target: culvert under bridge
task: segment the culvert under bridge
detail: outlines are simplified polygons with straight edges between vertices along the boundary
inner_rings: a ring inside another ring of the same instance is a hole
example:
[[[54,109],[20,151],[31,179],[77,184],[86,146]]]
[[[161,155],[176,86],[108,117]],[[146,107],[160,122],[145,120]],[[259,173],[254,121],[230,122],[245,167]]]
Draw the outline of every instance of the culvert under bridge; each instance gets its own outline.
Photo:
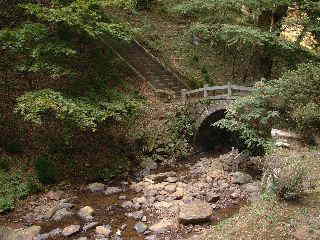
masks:
[[[243,141],[241,141],[239,136],[235,133],[225,129],[213,126],[214,123],[224,118],[226,113],[226,106],[229,102],[224,102],[226,103],[216,105],[209,107],[205,108],[198,119],[196,125],[196,133],[194,139],[194,143],[196,147],[199,152],[206,152],[213,151],[219,153],[225,153],[229,151],[233,148],[243,149],[244,147]]]

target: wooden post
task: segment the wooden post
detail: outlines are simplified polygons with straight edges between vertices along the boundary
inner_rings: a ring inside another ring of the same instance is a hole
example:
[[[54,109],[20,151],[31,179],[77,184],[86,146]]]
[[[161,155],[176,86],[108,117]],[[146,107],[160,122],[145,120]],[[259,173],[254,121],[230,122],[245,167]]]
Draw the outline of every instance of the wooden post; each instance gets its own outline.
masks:
[[[228,98],[231,98],[232,96],[232,89],[231,82],[228,82]]]
[[[187,90],[186,89],[182,89],[181,92],[183,102],[186,102],[187,98]]]
[[[208,97],[208,93],[207,89],[209,85],[207,84],[205,84],[203,88],[204,88],[204,98],[207,98]]]

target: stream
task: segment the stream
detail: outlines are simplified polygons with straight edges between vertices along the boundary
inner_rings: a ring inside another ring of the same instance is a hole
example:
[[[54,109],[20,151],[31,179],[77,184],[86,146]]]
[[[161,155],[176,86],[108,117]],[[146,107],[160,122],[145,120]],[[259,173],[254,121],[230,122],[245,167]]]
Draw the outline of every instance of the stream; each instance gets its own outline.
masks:
[[[215,225],[237,213],[242,205],[246,203],[245,195],[237,184],[230,183],[230,175],[216,176],[216,182],[213,174],[219,174],[223,171],[214,169],[221,169],[218,163],[219,155],[211,153],[193,155],[184,162],[179,163],[179,167],[164,167],[160,168],[139,182],[134,182],[130,179],[121,183],[107,184],[106,186],[122,188],[122,192],[107,195],[103,192],[89,192],[87,184],[69,185],[62,187],[63,194],[61,198],[73,198],[70,202],[73,206],[70,210],[73,214],[57,221],[40,219],[41,214],[46,212],[59,201],[49,199],[45,193],[34,196],[24,201],[13,211],[5,215],[0,215],[0,225],[17,228],[35,225],[42,227],[40,233],[44,234],[56,229],[62,229],[71,225],[81,225],[80,230],[68,237],[61,235],[42,239],[77,239],[81,237],[87,237],[87,239],[122,239],[126,240],[165,239],[187,239],[202,231]],[[193,199],[208,201],[214,209],[212,217],[207,222],[200,224],[185,224],[175,223],[164,231],[156,233],[148,230],[143,233],[138,233],[135,228],[136,224],[140,222],[149,227],[163,219],[171,219],[176,222],[179,212],[177,206]],[[97,238],[94,227],[86,231],[82,229],[88,222],[76,213],[85,206],[89,206],[94,209],[93,221],[98,223],[98,226],[105,225],[111,226],[112,230],[109,238]],[[130,201],[135,202],[142,199],[146,202],[137,207],[123,207],[124,203]],[[155,188],[162,184],[165,188],[155,193],[147,190]],[[177,186],[169,193],[164,190],[168,185]],[[166,182],[167,173],[173,174],[171,179],[173,183]],[[142,215],[135,218],[127,215],[138,212]],[[209,199],[211,192],[216,194],[216,200]],[[176,194],[183,188],[182,197]],[[163,174],[164,178],[155,178]],[[143,188],[137,191],[138,186]],[[165,204],[169,204],[167,210]]]

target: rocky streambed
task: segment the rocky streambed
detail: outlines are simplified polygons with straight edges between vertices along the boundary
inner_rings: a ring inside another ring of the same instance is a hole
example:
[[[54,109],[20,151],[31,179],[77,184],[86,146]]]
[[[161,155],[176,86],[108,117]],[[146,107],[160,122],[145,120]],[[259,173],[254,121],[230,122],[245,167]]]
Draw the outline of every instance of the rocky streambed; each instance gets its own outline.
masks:
[[[238,155],[232,152],[219,157],[203,156],[192,164],[188,164],[180,171],[168,171],[146,175],[139,181],[124,181],[116,184],[100,183],[94,183],[83,185],[62,185],[49,192],[30,197],[9,214],[0,216],[0,239],[14,240],[18,239],[35,240],[53,239],[102,240],[110,239],[117,240],[137,240],[196,239],[198,234],[207,229],[211,228],[222,220],[235,214],[241,205],[250,200],[254,200],[259,197],[260,183],[246,173],[238,171],[226,171],[225,165],[226,159],[233,161]]]

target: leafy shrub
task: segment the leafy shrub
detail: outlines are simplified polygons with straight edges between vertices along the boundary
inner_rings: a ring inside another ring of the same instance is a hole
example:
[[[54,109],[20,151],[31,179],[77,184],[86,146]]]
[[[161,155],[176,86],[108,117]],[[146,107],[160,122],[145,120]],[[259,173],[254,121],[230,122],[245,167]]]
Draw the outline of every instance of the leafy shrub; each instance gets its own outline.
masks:
[[[275,194],[279,198],[283,199],[288,200],[296,199],[304,193],[310,185],[309,183],[308,172],[302,161],[302,159],[298,157],[289,157],[283,158],[276,156],[271,156],[264,162],[266,163],[264,176],[263,177],[263,182],[264,188],[267,192]]]
[[[57,179],[57,170],[52,159],[50,159],[50,157],[46,155],[42,155],[44,156],[41,156],[36,160],[35,167],[38,178],[41,183],[46,184],[51,184],[56,183]]]
[[[194,122],[195,124],[195,119],[193,118],[189,108],[187,107],[189,106],[177,106],[174,113],[168,115],[168,119],[169,131],[170,131],[172,135],[171,136],[176,139],[185,139],[189,141],[192,141],[195,129]]]
[[[14,200],[10,198],[0,197],[0,213],[4,211],[8,211],[14,209]]]
[[[94,103],[92,99],[84,98],[81,99],[77,98],[71,98],[53,90],[49,89],[44,89],[42,90],[28,93],[16,99],[18,103],[15,111],[21,113],[25,120],[34,122],[36,124],[42,124],[43,120],[42,118],[44,114],[50,112],[55,114],[57,118],[76,125],[80,128],[95,131],[97,127],[98,123],[112,119],[120,121],[134,114],[136,110],[140,107],[141,103],[140,101],[124,96],[120,99],[115,100],[112,102],[102,101],[98,103]]]
[[[14,208],[15,201],[27,197],[29,194],[40,191],[40,186],[37,182],[36,179],[30,176],[25,176],[20,172],[9,173],[0,170],[0,212],[10,210]]]
[[[264,83],[257,83],[252,93],[249,95],[238,99],[228,106],[225,119],[220,121],[215,125],[234,131],[238,131],[248,146],[256,144],[264,146],[268,145],[271,134],[271,128],[290,129],[296,130],[306,134],[320,131],[320,105],[319,101],[320,87],[320,83],[319,79],[320,73],[320,64],[315,64],[309,63],[299,65],[297,69],[286,72],[281,78]]]

